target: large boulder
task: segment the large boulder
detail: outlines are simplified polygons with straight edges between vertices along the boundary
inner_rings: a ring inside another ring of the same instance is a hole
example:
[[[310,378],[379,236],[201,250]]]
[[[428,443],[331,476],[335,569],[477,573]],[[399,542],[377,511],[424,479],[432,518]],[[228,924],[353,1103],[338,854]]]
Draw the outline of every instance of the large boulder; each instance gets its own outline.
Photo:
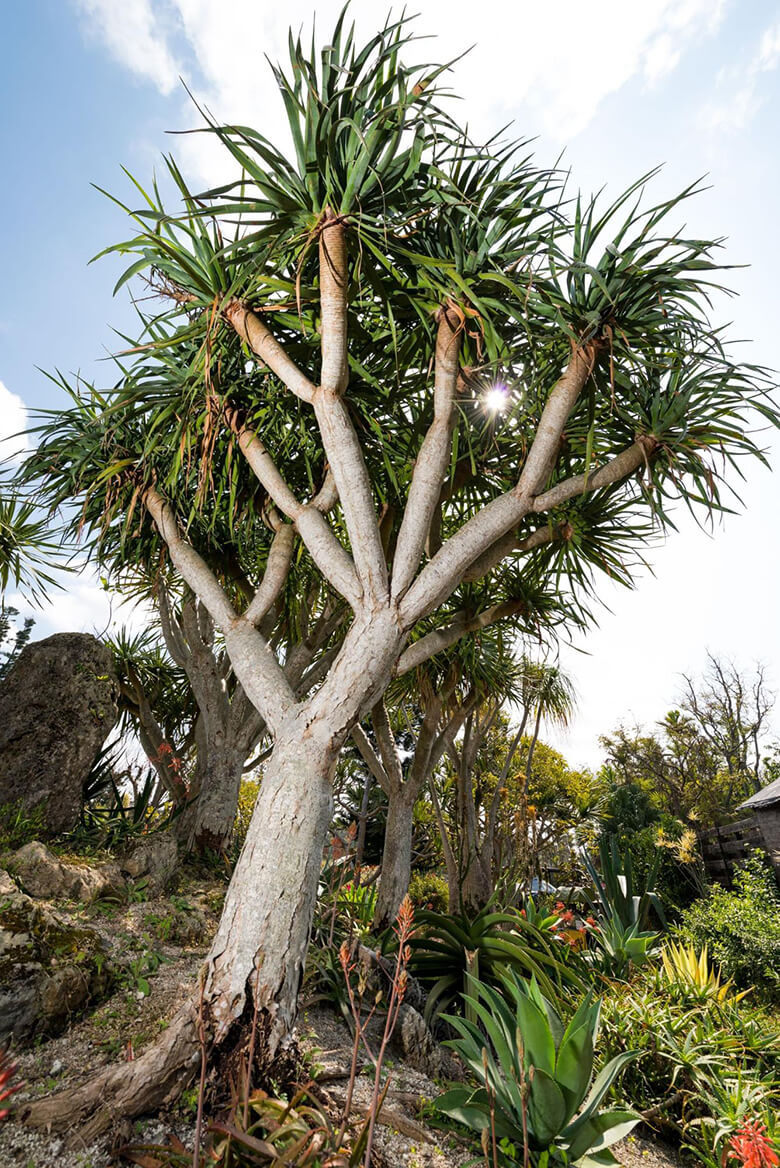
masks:
[[[18,889],[7,873],[0,871],[0,1045],[29,1042],[34,1036],[55,1034],[64,1029],[71,1017],[108,992],[114,979],[105,943],[94,930],[70,925],[58,915],[37,904]]]
[[[118,719],[118,685],[109,650],[91,634],[61,633],[27,645],[0,686],[0,805],[17,805],[26,813],[36,813],[43,834],[53,835],[74,828],[80,813],[83,785],[105,739]]]
[[[118,866],[112,863],[93,865],[62,860],[39,841],[32,841],[14,853],[1,859],[7,869],[13,873],[24,892],[33,897],[49,900],[72,900],[88,904],[104,897],[122,898],[126,895],[127,886]]]

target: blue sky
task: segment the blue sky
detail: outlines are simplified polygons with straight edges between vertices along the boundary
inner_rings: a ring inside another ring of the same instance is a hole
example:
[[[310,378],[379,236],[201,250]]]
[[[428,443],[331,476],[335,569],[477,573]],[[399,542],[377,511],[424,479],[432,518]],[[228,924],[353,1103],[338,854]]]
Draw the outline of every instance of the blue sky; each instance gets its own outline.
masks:
[[[15,430],[30,410],[57,407],[57,391],[36,368],[78,371],[98,380],[111,374],[99,358],[116,343],[112,330],[132,327],[127,293],[110,298],[119,266],[111,259],[88,266],[89,258],[126,232],[122,214],[89,183],[128,195],[121,164],[147,180],[161,152],[174,149],[195,184],[220,178],[219,161],[202,136],[172,138],[165,133],[197,125],[197,116],[177,80],[180,73],[218,117],[253,124],[275,136],[279,115],[263,53],[282,55],[287,24],[308,24],[312,6],[293,0],[283,7],[260,0],[30,0],[5,7],[1,81],[4,118],[0,127],[0,251],[5,279],[0,290],[0,437]],[[706,173],[712,188],[687,208],[687,225],[697,233],[728,237],[726,259],[752,265],[730,274],[739,299],[719,307],[719,318],[733,321],[732,335],[752,339],[745,358],[780,368],[778,196],[780,177],[780,4],[747,0],[596,0],[550,4],[488,0],[460,11],[444,0],[417,0],[420,33],[441,32],[440,47],[424,44],[424,52],[450,56],[476,44],[452,78],[476,134],[486,134],[512,120],[519,135],[537,135],[539,160],[552,163],[563,148],[575,183],[587,192],[604,185],[611,194],[658,163],[666,164],[654,187],[663,196]],[[651,556],[657,574],[631,595],[606,588],[611,611],[580,645],[590,656],[564,652],[580,693],[580,717],[561,746],[575,763],[598,761],[597,737],[622,719],[650,722],[671,706],[679,672],[700,669],[707,647],[747,664],[760,657],[780,685],[778,506],[780,479],[752,466],[742,492],[747,509],[708,537],[688,524]],[[109,601],[86,576],[72,585],[39,620],[39,629],[105,627]],[[386,5],[357,0],[352,9],[365,32],[384,18]],[[315,7],[321,29],[331,27],[338,5],[328,0]]]

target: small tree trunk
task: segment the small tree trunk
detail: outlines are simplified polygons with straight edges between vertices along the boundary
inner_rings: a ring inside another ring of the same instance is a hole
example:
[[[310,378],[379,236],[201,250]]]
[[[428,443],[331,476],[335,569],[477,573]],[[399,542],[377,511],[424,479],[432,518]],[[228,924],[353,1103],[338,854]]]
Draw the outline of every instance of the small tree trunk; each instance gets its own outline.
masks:
[[[408,782],[390,793],[385,832],[380,883],[373,923],[374,929],[382,929],[394,922],[402,901],[408,891],[411,877],[411,860],[413,829],[413,809],[417,793]]]
[[[244,762],[244,753],[221,741],[207,746],[205,757],[198,759],[199,781],[197,799],[175,820],[174,830],[177,838],[186,848],[201,852],[208,850],[222,852],[229,842],[234,826]]]
[[[489,866],[485,864],[480,850],[477,846],[473,846],[465,858],[465,870],[460,881],[458,893],[461,909],[470,914],[476,914],[487,904],[493,891],[490,877]]]

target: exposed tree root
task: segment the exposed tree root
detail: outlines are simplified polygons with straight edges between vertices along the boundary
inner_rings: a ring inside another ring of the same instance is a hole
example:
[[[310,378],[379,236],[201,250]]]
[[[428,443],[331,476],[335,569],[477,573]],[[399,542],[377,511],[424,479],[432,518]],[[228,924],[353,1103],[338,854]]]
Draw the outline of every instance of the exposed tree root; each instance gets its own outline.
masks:
[[[96,1072],[80,1085],[26,1105],[17,1113],[21,1123],[55,1132],[71,1132],[69,1143],[75,1147],[94,1141],[126,1119],[156,1112],[172,1103],[200,1070],[202,1046],[198,1036],[197,997],[182,1006],[162,1036],[137,1059]],[[273,1027],[270,1015],[262,1011],[253,1026],[253,1008],[248,1000],[242,1013],[218,1047],[212,1046],[207,1010],[204,1019],[209,1067],[206,1085],[207,1111],[216,1114],[242,1097],[247,1085],[247,1069],[251,1051],[252,1069],[250,1084],[253,1088],[281,1084],[284,1089],[294,1089],[308,1076],[295,1041],[287,1041],[280,1046],[272,1041]]]
[[[196,1019],[191,1003],[187,1003],[177,1014],[160,1039],[137,1059],[99,1072],[79,1086],[21,1107],[18,1118],[25,1124],[57,1132],[73,1130],[73,1143],[90,1142],[103,1135],[120,1120],[154,1112],[173,1101],[192,1078],[201,1061]]]

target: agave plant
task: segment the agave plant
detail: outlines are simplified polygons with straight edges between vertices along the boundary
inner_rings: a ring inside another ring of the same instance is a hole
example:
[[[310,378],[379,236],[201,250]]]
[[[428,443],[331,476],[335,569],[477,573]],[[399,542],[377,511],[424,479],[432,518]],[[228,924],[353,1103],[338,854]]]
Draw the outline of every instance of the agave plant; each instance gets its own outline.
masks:
[[[498,912],[489,905],[474,916],[463,914],[443,914],[426,911],[417,914],[417,922],[421,927],[411,942],[410,972],[429,989],[426,1010],[427,1018],[456,1004],[463,995],[468,1017],[471,1002],[466,996],[470,977],[490,984],[497,985],[507,968],[515,969],[521,976],[534,976],[549,997],[556,997],[556,990],[566,985],[584,988],[584,979],[578,971],[576,960],[546,931],[514,911]]]
[[[587,951],[586,958],[591,966],[606,976],[616,979],[622,979],[627,977],[632,966],[642,966],[648,959],[650,949],[659,937],[657,933],[640,929],[638,923],[628,926],[624,925],[618,918],[614,917],[609,919],[591,933],[596,947]]]
[[[720,975],[710,964],[706,944],[697,955],[695,946],[670,942],[661,953],[663,975],[667,984],[673,991],[686,998],[692,998],[703,1004],[715,1003],[721,1005],[731,996],[737,1002],[752,991],[748,990],[732,995],[733,980],[721,983]]]
[[[502,978],[502,993],[471,977],[469,1003],[485,1033],[473,1021],[453,1016],[447,1019],[462,1037],[449,1042],[479,1082],[478,1088],[456,1087],[435,1101],[437,1110],[492,1141],[493,1162],[497,1165],[516,1163],[518,1149],[525,1149],[532,1163],[543,1168],[550,1162],[602,1165],[617,1163],[608,1148],[630,1132],[641,1117],[631,1110],[600,1108],[619,1071],[639,1053],[624,1051],[611,1060],[591,1082],[601,1005],[588,993],[565,1029],[556,1009],[542,994],[535,977],[527,984],[511,970]]]

